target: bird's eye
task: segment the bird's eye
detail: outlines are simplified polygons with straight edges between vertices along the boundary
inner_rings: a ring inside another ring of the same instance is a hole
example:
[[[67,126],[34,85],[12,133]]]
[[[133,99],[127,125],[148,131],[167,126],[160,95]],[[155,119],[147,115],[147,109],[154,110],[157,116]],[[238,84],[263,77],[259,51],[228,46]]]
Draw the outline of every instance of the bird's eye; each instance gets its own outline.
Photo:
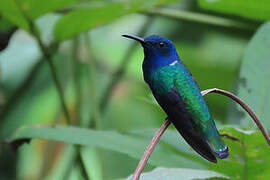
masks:
[[[159,45],[160,47],[164,47],[165,45],[165,43],[164,42],[160,42]]]

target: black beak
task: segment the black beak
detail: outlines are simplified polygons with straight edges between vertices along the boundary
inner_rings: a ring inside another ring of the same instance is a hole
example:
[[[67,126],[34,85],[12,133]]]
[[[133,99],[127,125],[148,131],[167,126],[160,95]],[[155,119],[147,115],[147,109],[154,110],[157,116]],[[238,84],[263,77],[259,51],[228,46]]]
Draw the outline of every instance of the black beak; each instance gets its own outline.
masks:
[[[141,43],[142,45],[144,43],[144,39],[133,35],[125,34],[121,36],[132,39],[137,41]]]

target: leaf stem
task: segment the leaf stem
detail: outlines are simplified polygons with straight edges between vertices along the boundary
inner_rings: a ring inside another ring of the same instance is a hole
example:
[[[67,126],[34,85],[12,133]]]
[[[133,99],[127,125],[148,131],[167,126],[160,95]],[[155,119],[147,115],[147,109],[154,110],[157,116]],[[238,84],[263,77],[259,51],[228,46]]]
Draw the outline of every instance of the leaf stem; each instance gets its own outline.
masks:
[[[49,50],[42,42],[40,37],[36,32],[35,30],[31,28],[31,30],[33,34],[37,40],[40,48],[46,60],[49,65],[50,70],[52,75],[53,80],[60,99],[61,105],[64,112],[65,117],[68,124],[71,124],[71,120],[70,115],[69,115],[67,106],[64,99],[64,93],[62,88],[60,84],[60,82],[57,76],[56,69],[53,63],[52,59],[52,55]]]
[[[233,28],[244,30],[253,31],[256,29],[256,25],[255,27],[254,24],[246,23],[231,19],[215,16],[201,13],[193,12],[164,8],[155,8],[143,13],[154,15],[158,15],[162,16],[176,19],[181,20],[196,22],[200,23],[207,24],[224,27]]]
[[[52,57],[54,53],[44,44],[43,43],[40,37],[40,35],[38,29],[33,22],[26,18],[28,21],[30,26],[30,30],[33,35],[36,39],[38,43],[40,49],[43,55],[49,66],[56,89],[58,93],[60,100],[62,108],[64,112],[65,117],[68,124],[71,124],[71,120],[69,115],[66,103],[65,103],[63,90],[60,84],[60,82],[57,76],[56,69],[53,63],[52,58]],[[58,45],[52,44],[56,46],[54,47],[58,47]],[[57,49],[59,48],[55,48]]]
[[[78,56],[80,43],[78,37],[74,37],[72,45],[72,61],[73,75],[73,79],[76,93],[77,101],[76,106],[77,116],[77,120],[76,125],[78,126],[82,126],[82,112],[84,108],[83,107],[83,97],[81,84],[80,79],[79,80],[81,68]],[[81,150],[82,147],[79,145],[75,145],[74,153],[74,158],[70,163],[70,167],[69,165],[68,169],[71,169],[66,172],[65,177],[68,177],[70,173],[74,163],[78,163],[78,164],[81,168],[81,174],[84,178],[85,179],[89,179],[85,164],[84,163],[82,159]]]
[[[81,151],[82,151],[81,148],[83,147],[79,146],[76,146],[76,148],[78,152],[78,156],[77,160],[79,161],[78,163],[81,167],[81,173],[85,180],[86,179],[90,179],[90,176],[89,178],[86,168],[87,170],[87,168],[83,160],[82,154]]]
[[[166,120],[164,122],[155,134],[145,151],[136,169],[132,178],[132,180],[139,180],[139,178],[143,170],[155,147],[163,134],[168,127],[171,123],[167,117]],[[239,104],[245,109],[252,118],[264,136],[269,146],[270,146],[270,141],[269,137],[266,132],[260,121],[255,114],[249,107],[248,105],[243,102],[240,98],[230,92],[221,89],[215,88],[211,89],[209,89],[202,91],[201,92],[202,96],[203,96],[209,93],[216,93],[224,95],[230,98]]]
[[[96,70],[97,61],[92,52],[90,37],[89,33],[85,33],[84,36],[85,46],[87,50],[88,54],[87,67],[88,65],[90,80],[89,78],[88,87],[90,91],[91,89],[91,97],[89,97],[89,101],[91,102],[90,106],[92,107],[92,118],[93,119],[89,118],[86,124],[86,128],[88,126],[89,122],[89,120],[92,125],[91,128],[97,128],[98,124],[98,119],[99,121],[100,115],[99,104],[97,100],[97,89],[96,85],[97,81],[97,68]]]
[[[56,49],[58,49],[58,43],[56,44],[51,44],[50,48],[46,47],[46,45],[41,40],[39,31],[34,22],[27,16],[26,12],[22,9],[17,1],[18,0],[14,0],[14,1],[16,5],[22,13],[22,14],[25,19],[29,24],[29,30],[31,34],[35,37],[38,43],[40,49],[42,53],[49,65],[50,70],[52,75],[53,80],[55,84],[60,100],[64,113],[66,120],[68,124],[71,124],[71,120],[69,115],[67,107],[64,100],[64,94],[61,86],[57,76],[56,69],[54,66],[52,59],[53,54],[54,54]]]

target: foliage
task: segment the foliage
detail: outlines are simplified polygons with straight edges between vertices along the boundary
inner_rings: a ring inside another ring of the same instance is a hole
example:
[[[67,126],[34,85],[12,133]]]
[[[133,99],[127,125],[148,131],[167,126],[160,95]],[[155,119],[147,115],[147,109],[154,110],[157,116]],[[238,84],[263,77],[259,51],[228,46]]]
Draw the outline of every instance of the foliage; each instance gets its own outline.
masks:
[[[17,5],[15,1],[14,1],[5,0],[0,2],[1,14],[15,24],[20,27],[24,29],[29,31],[29,27],[30,28],[28,23],[20,9]]]
[[[261,81],[261,80],[270,75],[270,71],[267,69],[263,69],[269,65],[269,61],[270,53],[267,47],[269,47],[270,43],[270,38],[268,34],[270,30],[270,23],[268,22],[259,28],[257,32],[251,40],[244,54],[243,59],[242,65],[240,71],[240,79],[241,83],[239,85],[239,96],[243,98],[252,108],[268,129],[269,130],[270,125],[268,120],[267,120],[270,115],[270,112],[268,111],[270,104],[269,105],[270,97],[268,91],[269,87],[269,83]],[[249,122],[249,120],[246,115],[242,123],[245,127],[252,127]]]
[[[269,7],[270,7],[269,3],[265,0],[260,0],[256,1],[250,0],[199,0],[200,6],[204,8],[216,11],[221,12],[239,15],[245,17],[257,20],[268,20],[270,17]]]
[[[149,180],[153,179],[160,180],[172,180],[179,179],[180,176],[182,180],[196,179],[203,179],[212,178],[227,179],[226,177],[218,173],[209,171],[207,170],[196,170],[192,169],[176,168],[157,168],[153,170],[153,171],[142,174],[141,179],[144,180]],[[127,179],[131,179],[131,176],[130,178]]]
[[[147,140],[123,135],[114,131],[96,131],[73,127],[57,126],[55,128],[45,127],[24,127],[20,129],[11,137],[10,141],[15,141],[15,144],[20,143],[21,138],[25,142],[25,139],[47,139],[55,141],[60,141],[65,143],[81,145],[99,147],[115,151],[126,154],[134,158],[140,159],[141,155],[146,147],[148,142]],[[199,161],[202,165],[198,163],[189,161],[196,158],[188,157],[184,157],[172,155],[166,148],[162,147],[157,147],[157,153],[154,154],[149,162],[150,164],[158,166],[159,165],[169,167],[181,166],[182,167],[203,167],[203,163]]]
[[[220,176],[221,177],[230,177],[233,179],[257,179],[255,178],[266,179],[270,176],[268,170],[269,162],[269,156],[270,150],[263,137],[260,132],[250,131],[252,130],[246,131],[236,128],[226,127],[220,131],[225,137],[225,142],[230,148],[230,157],[226,160],[219,160],[218,164],[210,164],[210,169],[225,175],[225,176],[206,171],[198,170],[184,170],[194,172],[186,179],[191,179],[200,177],[204,178]],[[70,144],[99,147],[116,151],[121,153],[125,153],[134,158],[140,159],[143,150],[148,141],[139,138],[131,137],[111,131],[96,131],[71,127],[58,126],[54,128],[46,127],[21,127],[9,140],[15,145],[25,142],[28,139],[47,139],[55,141],[59,141]],[[170,167],[191,167],[196,169],[205,167],[206,164],[197,159],[195,154],[189,155],[182,153],[180,157],[178,151],[168,151],[168,146],[161,145],[156,148],[157,152],[153,154],[149,162],[151,165]],[[168,170],[158,169],[149,175],[145,175],[147,180],[147,176],[153,177],[158,176],[163,177],[164,172],[173,179],[183,176],[183,170],[172,169]],[[173,135],[166,136],[164,142],[168,144],[171,139],[175,140]],[[196,160],[199,164],[195,164]],[[198,175],[201,173],[206,175]],[[193,162],[189,160],[195,160]]]
[[[108,23],[124,15],[137,12],[137,11],[141,11],[146,10],[152,7],[166,3],[176,1],[174,0],[167,1],[151,0],[147,1],[139,0],[132,0],[134,1],[121,2],[104,4],[104,5],[96,7],[96,6],[91,7],[91,3],[89,6],[85,5],[80,8],[76,8],[72,11],[63,16],[56,24],[54,34],[57,41],[66,39],[95,27]]]
[[[0,5],[0,65],[1,71],[0,88],[0,142],[7,142],[11,144],[1,144],[0,157],[0,179],[91,179],[95,180],[123,178],[132,174],[146,146],[166,116],[158,106],[154,105],[150,92],[143,81],[141,68],[142,50],[133,45],[128,48],[130,42],[121,38],[121,33],[140,34],[144,36],[156,33],[167,37],[174,42],[181,58],[188,67],[202,89],[217,87],[233,91],[238,86],[238,96],[250,105],[261,120],[266,129],[270,129],[268,108],[270,103],[268,92],[269,83],[265,79],[269,76],[270,42],[270,23],[265,21],[270,19],[269,4],[264,0],[257,1],[231,0],[200,0],[194,1],[158,0],[145,1],[141,0],[116,1],[106,0],[48,0],[44,1],[30,0],[1,0]],[[211,95],[205,99],[230,150],[230,157],[225,160],[219,160],[217,164],[210,164],[197,155],[183,140],[174,129],[168,129],[150,158],[149,163],[142,175],[142,179],[199,179],[269,179],[269,149],[262,135],[253,127],[249,117],[223,97]],[[63,104],[58,97],[64,95],[61,99],[68,110],[67,114],[63,113]],[[10,145],[19,148],[14,152],[10,149]],[[71,119],[71,124],[66,123],[66,117]],[[26,140],[31,140],[30,144],[23,144]],[[60,88],[54,88],[60,81]],[[203,10],[214,10],[211,13]]]
[[[228,176],[232,179],[267,179],[269,176],[268,169],[267,167],[269,163],[269,156],[267,156],[270,150],[265,140],[260,132],[250,130],[246,131],[236,128],[232,128],[226,127],[221,132],[230,138],[225,138],[225,142],[229,145],[231,154],[228,161],[219,161],[216,166],[212,165],[211,164],[210,169],[211,169],[224,174]]]

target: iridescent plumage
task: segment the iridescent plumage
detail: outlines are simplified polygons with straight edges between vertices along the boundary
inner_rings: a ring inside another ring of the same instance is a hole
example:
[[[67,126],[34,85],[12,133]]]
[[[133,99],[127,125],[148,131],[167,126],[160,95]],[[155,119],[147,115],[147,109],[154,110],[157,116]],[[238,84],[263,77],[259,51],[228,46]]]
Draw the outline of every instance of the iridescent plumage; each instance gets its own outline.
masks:
[[[195,150],[206,159],[212,162],[216,162],[216,157],[221,158],[226,158],[229,154],[228,149],[222,140],[216,128],[215,123],[212,118],[205,102],[201,94],[197,84],[186,67],[180,59],[173,44],[168,39],[155,35],[147,37],[143,39],[128,35],[124,36],[140,41],[144,49],[145,58],[143,64],[144,79],[148,84],[154,96],[160,105],[167,114],[170,120],[179,132],[194,150]]]

